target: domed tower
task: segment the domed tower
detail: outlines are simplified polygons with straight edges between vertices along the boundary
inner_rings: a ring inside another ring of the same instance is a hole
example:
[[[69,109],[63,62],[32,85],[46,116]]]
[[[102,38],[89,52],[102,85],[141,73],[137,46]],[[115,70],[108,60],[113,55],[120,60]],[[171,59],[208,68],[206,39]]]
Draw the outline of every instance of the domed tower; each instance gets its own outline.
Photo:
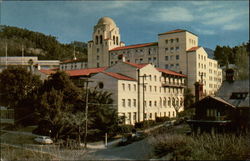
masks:
[[[88,42],[88,68],[101,67],[109,66],[109,50],[113,48],[121,46],[120,36],[119,29],[111,18],[107,17],[103,17],[99,19],[98,23],[94,26],[94,30],[92,36],[92,40]]]

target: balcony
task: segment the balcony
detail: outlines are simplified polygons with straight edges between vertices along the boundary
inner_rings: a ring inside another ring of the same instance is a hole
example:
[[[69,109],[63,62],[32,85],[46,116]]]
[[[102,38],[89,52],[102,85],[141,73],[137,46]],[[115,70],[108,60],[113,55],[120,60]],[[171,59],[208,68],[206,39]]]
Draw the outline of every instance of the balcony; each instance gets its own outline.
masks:
[[[162,82],[162,87],[175,87],[184,88],[185,86],[185,84],[184,83],[174,82]]]

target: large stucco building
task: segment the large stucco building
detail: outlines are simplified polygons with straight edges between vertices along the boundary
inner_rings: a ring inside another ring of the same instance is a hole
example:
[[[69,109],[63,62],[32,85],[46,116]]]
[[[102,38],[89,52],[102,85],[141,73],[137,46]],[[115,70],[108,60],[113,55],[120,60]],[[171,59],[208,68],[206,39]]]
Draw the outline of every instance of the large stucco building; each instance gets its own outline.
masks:
[[[184,108],[184,84],[186,76],[182,74],[165,69],[157,68],[150,64],[137,64],[129,62],[124,62],[119,59],[118,63],[106,68],[98,73],[94,75],[90,78],[92,82],[89,85],[90,89],[97,88],[97,90],[104,90],[112,93],[112,98],[114,101],[112,105],[117,111],[119,116],[125,117],[124,124],[133,124],[136,122],[146,120],[153,120],[157,117],[175,117],[176,113],[175,108],[179,108],[181,112]],[[87,73],[90,69],[82,69],[83,73]],[[68,74],[74,76],[74,72],[68,70]],[[142,118],[144,113],[144,119]],[[146,77],[142,76],[146,75]]]
[[[160,68],[169,69],[187,75],[187,86],[194,91],[194,83],[197,81],[202,81],[204,85],[204,93],[207,95],[215,93],[220,86],[222,81],[222,72],[218,65],[217,61],[209,58],[207,53],[203,47],[199,46],[198,40],[198,36],[191,32],[186,30],[178,29],[163,33],[158,34],[158,41],[156,42],[126,46],[121,40],[119,29],[111,18],[107,17],[102,17],[94,27],[94,30],[92,36],[92,40],[88,42],[88,68],[101,67],[106,67],[117,63],[120,55],[122,55],[129,62],[141,64],[144,63],[150,63]]]

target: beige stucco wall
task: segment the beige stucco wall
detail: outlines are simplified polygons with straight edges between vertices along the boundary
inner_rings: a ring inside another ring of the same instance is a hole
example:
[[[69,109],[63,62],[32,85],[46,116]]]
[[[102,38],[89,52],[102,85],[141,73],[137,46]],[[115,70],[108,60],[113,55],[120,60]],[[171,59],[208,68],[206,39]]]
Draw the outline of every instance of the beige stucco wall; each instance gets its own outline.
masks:
[[[151,76],[151,80],[149,76],[144,80],[145,86],[145,112],[147,115],[146,119],[155,119],[156,116],[164,116],[175,117],[176,113],[173,107],[172,101],[174,97],[175,101],[179,100],[179,106],[180,104],[180,100],[184,100],[184,92],[183,88],[177,92],[176,87],[165,87],[165,89],[162,87],[162,83],[165,83],[161,73],[150,64],[140,69],[140,76],[144,75]],[[109,91],[113,93],[113,97],[119,116],[126,116],[126,124],[133,124],[140,118],[139,122],[143,120],[143,96],[142,77],[140,77],[140,112],[140,116],[138,116],[138,84],[137,80],[133,81],[123,80],[118,80],[115,78],[106,75],[102,73],[98,73],[90,79],[92,80],[101,81],[105,84],[103,90]],[[119,63],[112,66],[105,72],[114,72],[122,74],[137,79],[137,69],[129,65],[124,63]],[[176,83],[178,81],[183,83],[185,80],[178,80],[184,78],[175,78]],[[99,83],[91,83],[92,88]],[[170,98],[170,105],[167,103]],[[166,100],[165,105],[162,101]],[[172,83],[174,79],[170,78]],[[183,110],[183,105],[182,107],[179,111]],[[137,103],[134,105],[134,101]],[[132,104],[129,106],[129,102]],[[150,100],[151,102],[151,107],[150,104]],[[125,102],[125,105],[122,103]],[[167,81],[169,80],[167,77]]]

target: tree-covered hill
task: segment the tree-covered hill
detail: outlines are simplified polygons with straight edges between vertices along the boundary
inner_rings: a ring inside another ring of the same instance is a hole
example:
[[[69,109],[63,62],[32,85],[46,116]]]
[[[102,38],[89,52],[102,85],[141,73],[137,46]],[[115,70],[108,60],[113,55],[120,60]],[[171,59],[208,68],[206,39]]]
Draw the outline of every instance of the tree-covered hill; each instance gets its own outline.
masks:
[[[40,60],[50,59],[54,60],[56,59],[63,60],[67,59],[71,59],[73,58],[74,48],[75,45],[75,53],[77,58],[80,58],[87,59],[87,44],[83,42],[79,42],[75,41],[69,44],[63,44],[58,41],[55,36],[47,35],[43,34],[43,33],[31,31],[29,30],[16,27],[0,25],[0,56],[4,56],[6,52],[6,43],[7,45],[8,56],[21,56],[22,54],[22,45],[23,47],[24,55],[27,56],[38,56]]]

